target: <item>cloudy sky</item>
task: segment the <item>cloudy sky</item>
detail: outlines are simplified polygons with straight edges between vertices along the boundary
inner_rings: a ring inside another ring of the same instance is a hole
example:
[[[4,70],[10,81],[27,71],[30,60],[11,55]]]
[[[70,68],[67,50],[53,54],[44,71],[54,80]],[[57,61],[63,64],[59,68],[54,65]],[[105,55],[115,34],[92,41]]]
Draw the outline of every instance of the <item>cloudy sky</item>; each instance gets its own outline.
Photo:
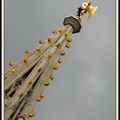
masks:
[[[72,37],[73,39],[71,48],[67,51],[59,70],[54,73],[56,77],[49,87],[45,89],[46,98],[42,102],[38,104],[35,110],[37,114],[34,118],[34,120],[94,120],[115,120],[115,0],[93,0],[93,5],[98,5],[98,10],[91,19],[87,22],[86,15],[82,20],[82,28],[81,32],[73,35]],[[15,61],[21,58],[23,55],[24,50],[34,48],[37,44],[39,39],[42,38],[43,39],[48,37],[51,33],[54,28],[58,28],[63,26],[62,24],[65,16],[74,15],[76,14],[77,8],[85,0],[5,0],[5,69],[8,68],[8,63],[11,59]]]

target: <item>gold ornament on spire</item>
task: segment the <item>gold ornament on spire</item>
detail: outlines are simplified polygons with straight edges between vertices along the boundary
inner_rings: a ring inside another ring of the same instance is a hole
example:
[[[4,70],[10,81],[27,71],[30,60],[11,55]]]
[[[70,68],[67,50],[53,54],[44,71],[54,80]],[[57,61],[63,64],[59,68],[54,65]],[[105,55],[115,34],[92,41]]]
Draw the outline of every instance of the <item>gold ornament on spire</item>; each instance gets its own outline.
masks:
[[[59,54],[63,56],[64,54],[65,56],[65,51],[64,50],[60,50]]]
[[[58,62],[59,64],[63,62],[62,61],[61,59],[58,59]]]
[[[57,63],[53,65],[53,69],[56,70],[58,69],[58,63]]]
[[[33,80],[31,80],[27,83],[30,85],[32,85],[33,84]]]
[[[71,46],[70,43],[67,43],[66,46],[66,48],[69,48]]]
[[[46,97],[45,96],[45,94],[43,93],[39,96],[42,98]]]
[[[19,95],[19,97],[22,97],[24,94],[22,91]]]
[[[26,65],[28,62],[28,58],[24,58],[23,61]]]
[[[68,33],[67,31],[65,34],[65,37],[69,37],[70,35],[69,31]]]
[[[36,98],[36,101],[40,102],[42,99],[40,96],[36,96],[35,100]]]
[[[59,31],[59,33],[62,33],[62,28],[60,28]]]
[[[51,84],[47,81],[45,81],[43,82],[44,86],[49,86]]]
[[[52,42],[52,40],[49,36],[48,41],[48,43],[51,44]]]
[[[41,50],[38,46],[36,49],[37,52],[41,52]]]
[[[88,16],[87,20],[89,20],[91,18],[98,8],[97,6],[92,6],[91,4],[91,0],[89,0],[85,2],[80,6],[82,7],[78,8],[79,10],[78,11],[78,15],[81,19],[82,15],[83,15],[87,12],[88,12]]]
[[[73,40],[70,38],[66,38],[67,43],[68,42],[71,42]]]
[[[51,73],[50,78],[52,80],[55,78],[53,73],[52,75]]]
[[[13,66],[15,64],[13,62],[9,62],[9,66]]]
[[[45,40],[39,40],[39,42],[42,46],[43,45],[46,43]]]
[[[54,29],[52,33],[54,34],[57,33],[56,29],[55,31]]]
[[[30,117],[31,117],[35,116],[35,112],[31,111],[33,112],[29,112],[28,115]]]
[[[52,58],[52,54],[50,54],[52,53],[48,54],[48,59],[51,59]]]
[[[15,68],[14,68],[11,70],[12,74],[15,74],[16,72]]]
[[[61,46],[61,43],[57,43],[56,46],[58,48],[62,47]]]
[[[42,68],[40,68],[39,67],[38,72],[41,72]]]
[[[27,54],[27,55],[31,53],[31,51],[29,50],[25,50],[25,54]]]

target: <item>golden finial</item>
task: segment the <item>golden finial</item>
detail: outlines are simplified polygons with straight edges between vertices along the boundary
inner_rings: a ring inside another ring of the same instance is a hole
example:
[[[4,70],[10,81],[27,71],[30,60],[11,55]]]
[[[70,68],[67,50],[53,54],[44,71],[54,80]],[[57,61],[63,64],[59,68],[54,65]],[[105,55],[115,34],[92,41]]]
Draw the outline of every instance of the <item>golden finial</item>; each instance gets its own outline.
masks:
[[[25,50],[25,54],[30,54],[32,52],[29,50]]]
[[[66,46],[66,48],[69,48],[70,47],[70,43],[67,43]]]
[[[56,33],[56,29],[55,31],[54,29],[52,33],[55,34]]]
[[[59,64],[63,62],[62,61],[61,59],[58,59],[58,62]]]
[[[22,97],[24,94],[22,91],[19,95],[19,97]]]
[[[88,15],[88,20],[91,18],[97,9],[99,7],[95,6],[89,6],[88,9],[89,17]]]
[[[57,63],[53,65],[53,69],[56,70],[58,69],[58,64]]]
[[[36,101],[40,102],[42,99],[40,96],[38,96],[34,99],[36,99]]]
[[[28,62],[28,58],[24,58],[23,61],[26,65]]]
[[[60,50],[59,54],[63,56],[64,54],[65,56],[65,51],[64,50]]]
[[[9,62],[9,66],[13,66],[15,64],[13,62]]]
[[[52,80],[55,78],[53,73],[52,75],[51,73],[50,78]]]
[[[66,37],[70,36],[70,34],[71,33],[67,32],[65,34]]]
[[[41,52],[41,50],[38,46],[36,49],[37,52]]]
[[[39,96],[42,98],[46,97],[45,96],[45,94],[43,93]]]
[[[67,43],[68,42],[71,42],[73,40],[70,38],[66,38]]]
[[[42,68],[40,68],[39,67],[38,72],[41,72]]]
[[[51,59],[52,58],[52,54],[48,54],[48,59]]]
[[[10,71],[14,74],[16,73],[16,70],[14,68]]]
[[[52,40],[49,36],[48,41],[48,43],[51,44],[52,42]]]
[[[79,10],[78,11],[78,15],[81,19],[82,15],[84,15],[87,11],[89,15],[88,14],[88,19],[86,20],[89,20],[93,15],[97,9],[99,7],[95,6],[92,6],[91,4],[91,0],[88,0],[82,4],[80,8],[78,8]]]
[[[33,80],[31,80],[27,83],[30,85],[32,85],[33,84]]]
[[[60,27],[59,32],[62,33],[62,28],[61,29]]]
[[[62,47],[61,46],[61,43],[57,43],[56,46],[58,48]]]
[[[44,86],[49,86],[51,84],[47,81],[45,81],[43,82]]]
[[[43,45],[46,43],[45,40],[39,40],[39,43]]]
[[[30,117],[36,116],[35,115],[36,113],[32,111],[33,112],[29,112],[28,115]]]

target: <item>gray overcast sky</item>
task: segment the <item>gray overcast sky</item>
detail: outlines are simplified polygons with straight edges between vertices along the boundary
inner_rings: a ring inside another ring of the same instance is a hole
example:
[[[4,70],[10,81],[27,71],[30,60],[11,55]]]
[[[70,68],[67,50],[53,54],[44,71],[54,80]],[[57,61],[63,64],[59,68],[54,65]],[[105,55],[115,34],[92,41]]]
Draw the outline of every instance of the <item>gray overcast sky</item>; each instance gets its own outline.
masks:
[[[87,22],[86,17],[83,18],[82,23],[83,28],[82,28],[81,32],[72,36],[73,39],[71,48],[66,52],[66,56],[64,56],[63,62],[59,70],[54,73],[56,77],[49,87],[45,89],[46,98],[42,102],[38,104],[35,110],[37,114],[34,118],[34,120],[94,120],[115,120],[115,0],[93,0],[93,5],[97,5],[98,9],[92,18]],[[5,70],[8,66],[8,61],[13,60],[17,60],[21,58],[25,49],[31,49],[35,47],[37,43],[40,38],[47,38],[51,33],[53,29],[61,27],[65,16],[74,15],[76,14],[77,8],[85,0],[5,0]]]

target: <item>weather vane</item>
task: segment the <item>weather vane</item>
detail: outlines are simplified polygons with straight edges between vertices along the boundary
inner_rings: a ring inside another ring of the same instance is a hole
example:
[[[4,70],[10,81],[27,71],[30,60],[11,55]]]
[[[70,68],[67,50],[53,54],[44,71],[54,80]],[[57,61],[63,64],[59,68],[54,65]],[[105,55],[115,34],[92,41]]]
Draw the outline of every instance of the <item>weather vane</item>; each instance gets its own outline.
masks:
[[[81,28],[81,21],[82,15],[83,15],[88,12],[88,20],[93,15],[97,8],[91,5],[91,1],[86,1],[88,2],[83,3],[81,7],[78,8],[78,12],[76,16],[73,16],[65,17],[63,24],[64,25],[63,27],[53,31],[51,35],[46,39],[42,40],[39,40],[39,43],[35,49],[31,50],[25,50],[25,54],[23,58],[16,62],[11,61],[9,64],[10,67],[8,69],[5,73],[4,79],[5,81],[5,93],[5,120],[27,120],[32,117],[33,117],[37,114],[34,110],[34,108],[38,102],[41,102],[45,96],[44,92],[44,88],[49,85],[50,85],[51,80],[52,82],[55,77],[54,74],[54,70],[57,70],[62,62],[62,58],[65,54],[65,52],[66,48],[70,48],[72,40],[71,38],[71,34],[80,32]]]
[[[88,12],[89,16],[88,15],[88,20],[91,18],[97,9],[99,7],[95,6],[92,6],[91,4],[91,0],[89,0],[85,2],[81,5],[82,6],[78,8],[78,12],[77,17],[78,15],[81,19],[82,15],[83,15]]]

